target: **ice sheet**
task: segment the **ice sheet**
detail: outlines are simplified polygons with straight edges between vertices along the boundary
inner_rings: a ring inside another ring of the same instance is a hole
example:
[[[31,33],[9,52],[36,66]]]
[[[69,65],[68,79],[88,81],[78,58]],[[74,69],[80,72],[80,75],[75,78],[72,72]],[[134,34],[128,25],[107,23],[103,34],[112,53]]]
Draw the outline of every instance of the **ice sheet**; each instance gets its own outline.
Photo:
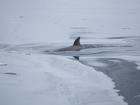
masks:
[[[74,61],[61,56],[36,54],[26,55],[25,54],[13,53],[1,52],[0,54],[1,62],[5,62],[9,65],[5,67],[0,67],[2,73],[9,72],[13,72],[17,74],[18,75],[14,75],[0,74],[0,93],[1,91],[0,98],[0,103],[4,105],[9,105],[7,104],[14,105],[32,105],[30,104],[39,105],[37,104],[46,105],[100,105],[127,105],[123,100],[123,98],[116,93],[118,91],[113,89],[114,88],[114,84],[111,79],[107,77],[107,76],[100,72],[95,71],[94,69],[87,66],[81,65],[78,61]]]

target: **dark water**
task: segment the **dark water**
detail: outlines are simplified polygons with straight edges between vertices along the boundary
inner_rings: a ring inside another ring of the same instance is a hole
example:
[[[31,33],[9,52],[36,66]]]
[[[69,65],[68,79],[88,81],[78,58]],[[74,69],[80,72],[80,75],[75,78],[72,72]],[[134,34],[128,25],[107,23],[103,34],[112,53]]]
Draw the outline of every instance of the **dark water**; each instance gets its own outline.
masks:
[[[119,56],[134,56],[140,59],[140,37],[110,37],[106,39],[112,40],[116,40],[121,39],[126,41],[128,43],[122,44],[123,43],[109,44],[83,44],[82,48],[80,52],[63,52],[57,53],[55,54],[66,56],[79,56],[80,58],[84,57],[84,59],[80,60],[79,61],[83,64],[94,68],[98,71],[100,71],[102,72],[111,78],[115,83],[116,89],[119,90],[118,94],[124,97],[124,101],[125,101],[130,105],[140,105],[140,70],[137,69],[138,64],[137,66],[136,62],[126,60],[124,57],[124,59],[120,59]],[[96,57],[96,61],[106,64],[106,66],[98,66],[94,65],[95,61],[95,58],[92,57]],[[117,56],[117,58],[113,57],[116,56]],[[89,64],[90,61],[90,66]]]
[[[3,74],[12,75],[17,75],[17,73],[11,72],[7,72]]]
[[[139,105],[140,99],[136,96],[140,95],[140,70],[137,69],[137,64],[133,63],[135,62],[130,62],[126,60],[122,59],[114,58],[100,58],[98,59],[97,60],[97,61],[103,63],[107,65],[105,66],[101,66],[103,67],[98,66],[94,66],[94,62],[93,62],[92,66],[91,64],[88,66],[91,66],[95,68],[95,69],[104,73],[110,77],[115,83],[116,89],[119,90],[119,94],[125,98],[124,100],[130,104],[128,105]],[[85,63],[87,62],[82,62],[82,64],[89,65]],[[85,59],[88,60],[88,59],[89,58]],[[137,99],[137,100],[134,99],[138,98]],[[91,62],[91,57],[90,60]],[[94,61],[94,57],[93,60]]]
[[[95,52],[86,57],[80,61],[81,63],[92,67],[96,69],[97,71],[101,71],[102,72],[108,76],[114,81],[116,86],[115,88],[118,90],[121,90],[117,93],[120,95],[124,97],[124,101],[125,101],[130,105],[140,105],[140,70],[137,69],[137,65],[138,66],[133,60],[131,61],[126,60],[125,57],[123,58],[125,59],[120,59],[119,56],[128,56],[126,58],[130,56],[134,56],[138,59],[140,60],[140,37],[110,37],[107,39],[114,40],[123,39],[127,42],[126,45],[119,44],[119,43],[115,45],[101,45],[96,47],[92,47],[94,48],[89,51],[91,52]],[[106,64],[106,66],[98,66],[94,65],[95,61],[95,58],[93,57],[96,57],[96,61]],[[117,58],[114,57],[117,56]]]

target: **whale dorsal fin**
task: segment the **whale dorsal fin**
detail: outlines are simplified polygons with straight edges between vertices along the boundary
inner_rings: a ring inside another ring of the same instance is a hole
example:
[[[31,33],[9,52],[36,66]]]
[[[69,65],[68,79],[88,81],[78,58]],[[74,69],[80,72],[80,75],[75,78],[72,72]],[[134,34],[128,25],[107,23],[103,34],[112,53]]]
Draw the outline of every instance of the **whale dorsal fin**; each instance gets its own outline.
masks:
[[[80,46],[80,37],[77,37],[79,38],[76,38],[75,42],[74,40],[73,46]]]

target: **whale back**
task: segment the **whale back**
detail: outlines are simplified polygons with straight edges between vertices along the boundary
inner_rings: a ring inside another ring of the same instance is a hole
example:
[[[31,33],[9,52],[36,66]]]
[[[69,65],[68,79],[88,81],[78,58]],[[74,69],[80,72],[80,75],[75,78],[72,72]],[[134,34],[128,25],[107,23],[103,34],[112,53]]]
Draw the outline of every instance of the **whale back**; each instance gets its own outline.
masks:
[[[80,41],[80,37],[76,38],[76,39],[73,44],[73,46],[81,46]]]

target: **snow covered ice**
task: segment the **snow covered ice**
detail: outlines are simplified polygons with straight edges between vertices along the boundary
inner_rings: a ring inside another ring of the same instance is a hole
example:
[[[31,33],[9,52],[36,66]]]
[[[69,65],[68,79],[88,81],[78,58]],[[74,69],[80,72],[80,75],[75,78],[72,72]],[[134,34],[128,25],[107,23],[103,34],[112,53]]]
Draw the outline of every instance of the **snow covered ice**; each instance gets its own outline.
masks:
[[[1,61],[7,62],[8,66],[6,67],[1,67],[0,82],[0,88],[1,92],[0,97],[0,101],[2,105],[28,105],[32,104],[37,105],[39,104],[44,105],[91,105],[126,105],[126,103],[121,99],[124,99],[115,92],[117,91],[112,88],[114,88],[114,84],[111,79],[104,75],[103,73],[95,71],[93,68],[85,66],[81,64],[77,61],[73,61],[60,56],[43,55],[39,54],[26,55],[22,54],[2,52],[0,54]],[[5,72],[16,72],[17,74],[16,76],[3,74],[1,74]]]

